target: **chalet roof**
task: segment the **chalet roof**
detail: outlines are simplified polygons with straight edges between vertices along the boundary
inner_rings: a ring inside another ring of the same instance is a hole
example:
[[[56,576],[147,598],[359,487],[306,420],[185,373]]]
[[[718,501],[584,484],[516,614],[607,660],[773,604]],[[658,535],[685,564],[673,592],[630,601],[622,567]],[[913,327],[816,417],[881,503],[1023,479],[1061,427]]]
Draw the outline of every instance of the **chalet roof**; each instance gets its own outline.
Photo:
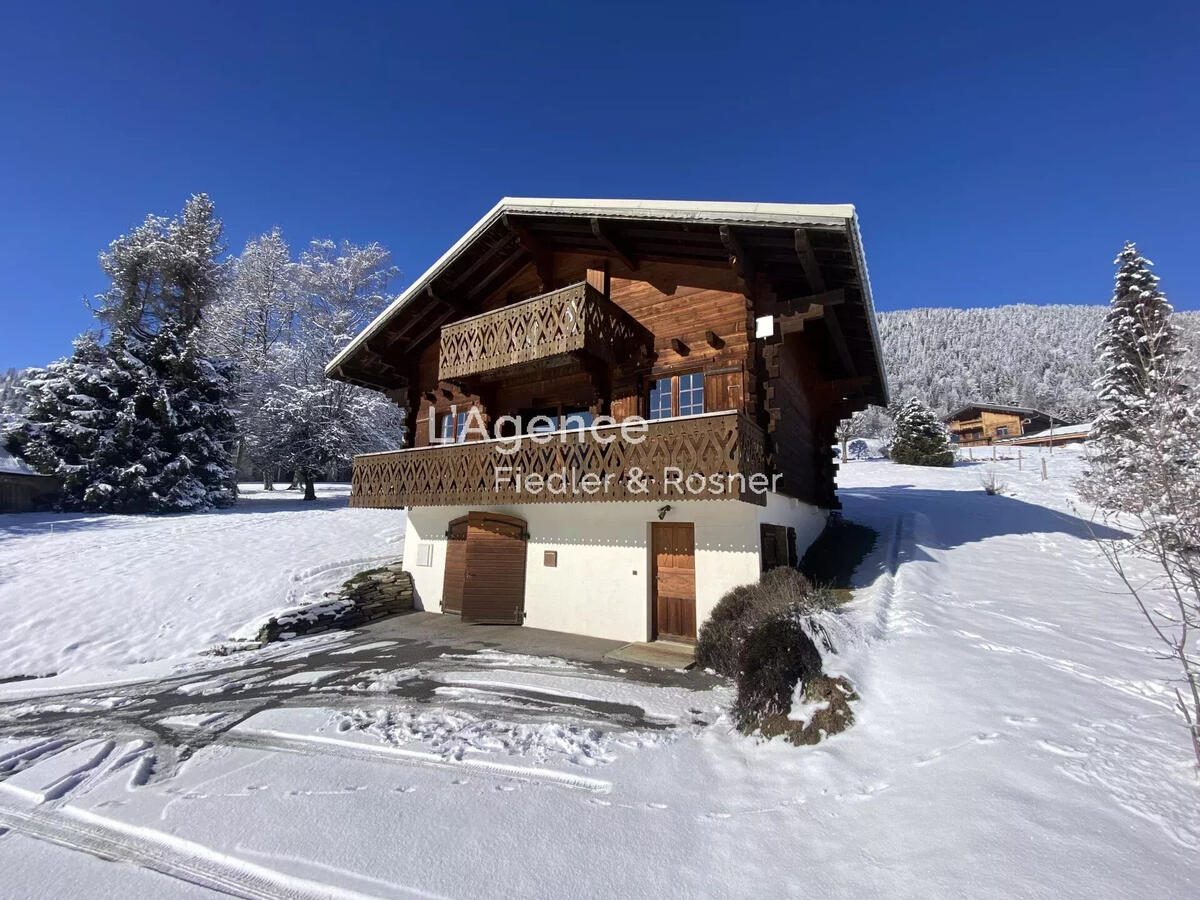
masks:
[[[25,461],[10,454],[0,447],[0,471],[6,474],[36,476],[38,473]]]
[[[975,410],[984,410],[996,412],[1002,412],[1020,415],[1041,417],[1056,423],[1064,423],[1065,420],[1047,413],[1032,408],[990,403],[971,403],[956,410],[944,417],[943,422],[950,422],[960,417],[965,413]]]
[[[855,208],[848,204],[816,204],[531,198],[502,198],[327,365],[326,375],[374,387],[385,387],[399,376],[378,374],[388,366],[377,348],[415,346],[477,297],[498,286],[534,260],[531,241],[566,252],[588,252],[623,259],[669,259],[700,264],[729,264],[729,233],[776,291],[795,298],[843,288],[849,301],[845,306],[844,339],[873,383],[865,392],[870,402],[887,403],[887,386],[868,276]],[[397,320],[420,316],[420,325],[410,332]],[[798,242],[801,230],[806,237],[803,256]]]
[[[1052,428],[999,441],[996,443],[1018,443],[1053,438],[1060,440],[1068,440],[1074,438],[1085,439],[1089,436],[1094,422],[1084,422],[1086,423],[1057,425]]]

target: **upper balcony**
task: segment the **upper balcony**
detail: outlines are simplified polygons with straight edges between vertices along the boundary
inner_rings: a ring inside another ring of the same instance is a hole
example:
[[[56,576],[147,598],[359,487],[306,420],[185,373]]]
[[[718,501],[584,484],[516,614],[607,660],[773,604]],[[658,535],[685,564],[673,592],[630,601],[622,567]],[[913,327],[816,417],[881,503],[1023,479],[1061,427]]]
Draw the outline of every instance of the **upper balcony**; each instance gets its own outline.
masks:
[[[390,508],[463,505],[486,505],[584,501],[741,500],[762,505],[766,495],[753,486],[767,480],[764,432],[744,414],[730,411],[650,421],[642,432],[623,438],[620,425],[402,450],[355,456],[350,506],[355,507]]]
[[[580,353],[588,354],[610,366],[620,365],[640,358],[652,350],[653,336],[631,316],[587,282],[581,282],[445,326],[441,329],[439,379],[445,381],[498,377],[515,368],[533,364],[547,364]]]

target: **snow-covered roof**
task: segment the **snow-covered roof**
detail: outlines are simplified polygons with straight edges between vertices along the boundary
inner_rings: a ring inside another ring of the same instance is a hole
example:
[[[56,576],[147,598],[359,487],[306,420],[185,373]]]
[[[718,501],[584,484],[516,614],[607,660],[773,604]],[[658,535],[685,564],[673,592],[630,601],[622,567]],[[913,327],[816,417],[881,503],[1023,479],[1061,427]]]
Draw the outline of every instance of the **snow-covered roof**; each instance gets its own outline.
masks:
[[[964,413],[976,409],[1012,413],[1012,414],[1042,417],[1054,422],[1063,421],[1057,417],[1036,409],[1002,404],[975,402],[961,407],[946,416],[943,421],[948,422],[957,418]]]
[[[16,458],[0,447],[0,471],[7,474],[30,475],[37,475],[38,473],[23,460]]]
[[[325,372],[330,375],[382,328],[404,306],[424,295],[432,280],[481,235],[505,214],[550,215],[581,217],[613,217],[726,225],[837,226],[846,227],[856,264],[861,274],[863,302],[877,360],[882,361],[882,350],[876,322],[870,285],[855,208],[852,204],[813,204],[607,199],[535,198],[504,197],[457,241],[326,365]],[[879,372],[883,397],[887,394],[886,375],[880,361]]]
[[[1006,440],[999,441],[996,443],[1014,443],[1035,441],[1043,439],[1066,440],[1073,438],[1086,439],[1090,433],[1093,422],[1058,425],[1048,429],[1034,433],[1026,434]]]

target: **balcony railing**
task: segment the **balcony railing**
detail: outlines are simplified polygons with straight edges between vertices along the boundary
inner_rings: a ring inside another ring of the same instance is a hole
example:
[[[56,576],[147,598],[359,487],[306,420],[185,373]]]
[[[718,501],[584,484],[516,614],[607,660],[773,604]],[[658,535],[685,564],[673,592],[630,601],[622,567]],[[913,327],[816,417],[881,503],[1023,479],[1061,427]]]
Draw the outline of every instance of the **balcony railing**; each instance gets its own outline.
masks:
[[[621,426],[551,433],[546,443],[537,443],[532,435],[514,439],[478,441],[357,456],[355,460],[350,506],[377,508],[570,502],[709,499],[740,500],[765,505],[765,494],[753,486],[767,481],[763,430],[741,413],[732,411],[648,422],[644,433],[622,437]]]
[[[441,329],[439,379],[450,381],[471,376],[492,375],[517,366],[548,360],[576,352],[586,352],[611,366],[625,363],[652,349],[652,335],[630,315],[586,282],[580,282],[524,301],[447,325]]]

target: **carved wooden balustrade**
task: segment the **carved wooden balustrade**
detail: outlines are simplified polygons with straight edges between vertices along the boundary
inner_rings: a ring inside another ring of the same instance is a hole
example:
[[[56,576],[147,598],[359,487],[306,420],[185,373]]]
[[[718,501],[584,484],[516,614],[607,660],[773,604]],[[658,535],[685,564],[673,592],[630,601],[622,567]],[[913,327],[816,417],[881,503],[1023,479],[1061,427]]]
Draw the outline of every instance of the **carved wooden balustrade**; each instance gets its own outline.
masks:
[[[439,380],[452,381],[472,376],[492,375],[513,367],[583,351],[612,366],[629,362],[652,349],[652,335],[631,316],[589,284],[580,282],[524,301],[447,325],[441,329]]]
[[[356,456],[350,506],[380,508],[568,502],[707,499],[742,500],[763,505],[766,496],[752,486],[767,481],[765,443],[763,431],[743,414],[732,411],[648,422],[644,432],[622,437],[621,426],[560,432],[539,436],[550,440],[538,444],[533,437],[480,441]],[[704,488],[699,494],[687,489],[702,484]]]

